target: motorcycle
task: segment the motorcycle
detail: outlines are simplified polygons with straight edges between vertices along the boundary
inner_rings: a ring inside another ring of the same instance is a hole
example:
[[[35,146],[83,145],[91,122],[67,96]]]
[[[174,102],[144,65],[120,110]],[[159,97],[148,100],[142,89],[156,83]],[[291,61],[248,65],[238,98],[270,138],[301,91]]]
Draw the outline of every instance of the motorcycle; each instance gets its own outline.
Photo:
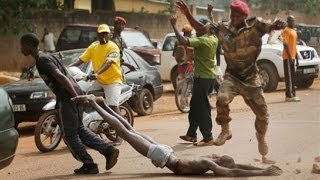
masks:
[[[58,111],[55,107],[56,105],[56,101],[55,99],[45,105],[42,109],[46,113],[43,113],[39,119],[35,129],[35,142],[38,149],[42,152],[49,152],[55,149],[59,144],[62,138],[62,133],[61,129],[59,116]],[[88,128],[92,131],[97,134],[102,138],[104,136],[111,141],[117,143],[117,145],[121,144],[122,140],[110,126],[103,119],[96,111],[90,110],[84,112],[83,117],[83,125]],[[134,94],[137,90],[137,85],[131,84],[124,84],[121,91],[119,107],[120,111],[120,115],[123,116],[133,127],[134,121],[133,111],[127,102]],[[88,81],[87,78],[88,75],[82,72],[78,67],[72,67],[68,69],[70,74],[78,83],[80,87],[83,91],[87,93],[94,94],[97,96],[103,96],[103,89],[91,89],[93,82]]]

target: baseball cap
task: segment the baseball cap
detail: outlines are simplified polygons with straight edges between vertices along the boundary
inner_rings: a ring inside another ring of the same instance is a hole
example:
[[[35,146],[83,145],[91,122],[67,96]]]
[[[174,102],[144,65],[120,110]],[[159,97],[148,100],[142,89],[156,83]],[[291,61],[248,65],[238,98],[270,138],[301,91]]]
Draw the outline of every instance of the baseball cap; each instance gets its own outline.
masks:
[[[98,33],[102,33],[105,32],[110,33],[110,29],[108,25],[104,24],[102,24],[98,26],[97,31]]]

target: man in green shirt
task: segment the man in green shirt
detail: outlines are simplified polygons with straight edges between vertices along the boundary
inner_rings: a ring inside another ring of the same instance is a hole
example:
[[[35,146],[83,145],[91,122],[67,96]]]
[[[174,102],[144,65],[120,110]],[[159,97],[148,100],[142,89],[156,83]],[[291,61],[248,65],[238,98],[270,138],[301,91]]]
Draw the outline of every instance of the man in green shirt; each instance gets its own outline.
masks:
[[[195,143],[194,145],[203,146],[214,145],[214,142],[211,131],[212,129],[211,108],[208,100],[208,96],[213,89],[215,81],[216,73],[215,71],[216,67],[215,53],[217,48],[218,42],[217,37],[211,34],[208,30],[207,25],[199,29],[195,29],[197,37],[188,38],[180,34],[176,26],[176,22],[177,20],[176,16],[172,16],[170,20],[171,24],[173,28],[178,41],[182,45],[186,45],[194,48],[194,68],[195,66],[194,74],[193,91],[191,100],[190,104],[189,119],[189,128],[185,136],[180,136],[180,138],[186,141],[190,141]],[[198,126],[204,139],[196,143],[197,140],[197,135],[196,133]]]

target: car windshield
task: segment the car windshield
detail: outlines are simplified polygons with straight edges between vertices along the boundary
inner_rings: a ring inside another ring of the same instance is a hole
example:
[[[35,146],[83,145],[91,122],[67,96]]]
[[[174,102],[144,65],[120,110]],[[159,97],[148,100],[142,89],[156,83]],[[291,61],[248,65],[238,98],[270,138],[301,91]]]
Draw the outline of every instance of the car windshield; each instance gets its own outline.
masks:
[[[137,31],[138,32],[130,31],[123,31],[121,35],[125,44],[128,48],[133,47],[153,47],[153,46],[149,39],[141,32]]]
[[[72,52],[68,51],[70,52],[62,52],[63,65],[67,66],[73,62],[74,62],[79,59],[80,55],[84,52],[83,51],[79,51],[75,52],[71,51]]]

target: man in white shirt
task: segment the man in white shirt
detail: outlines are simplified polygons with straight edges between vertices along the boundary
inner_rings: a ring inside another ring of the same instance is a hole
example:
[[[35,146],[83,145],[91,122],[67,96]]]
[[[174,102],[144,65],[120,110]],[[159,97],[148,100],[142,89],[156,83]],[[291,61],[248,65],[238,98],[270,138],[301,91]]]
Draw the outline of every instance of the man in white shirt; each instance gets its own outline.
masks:
[[[55,45],[56,39],[53,33],[49,32],[47,28],[45,26],[44,30],[44,34],[42,40],[42,41],[44,45],[44,51],[47,52],[54,52],[55,50]]]

